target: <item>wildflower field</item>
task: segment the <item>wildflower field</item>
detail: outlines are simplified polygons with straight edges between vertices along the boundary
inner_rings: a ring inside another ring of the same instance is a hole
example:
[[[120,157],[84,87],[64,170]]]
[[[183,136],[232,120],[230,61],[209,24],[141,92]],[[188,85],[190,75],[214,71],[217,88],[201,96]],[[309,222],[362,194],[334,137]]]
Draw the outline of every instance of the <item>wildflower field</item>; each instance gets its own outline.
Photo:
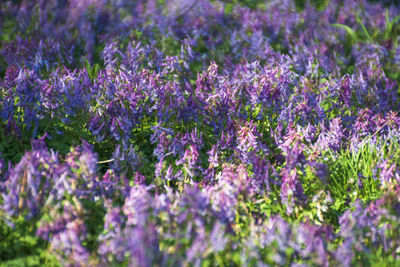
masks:
[[[342,266],[400,266],[400,4],[394,1],[342,0],[36,0],[0,1],[0,266]]]

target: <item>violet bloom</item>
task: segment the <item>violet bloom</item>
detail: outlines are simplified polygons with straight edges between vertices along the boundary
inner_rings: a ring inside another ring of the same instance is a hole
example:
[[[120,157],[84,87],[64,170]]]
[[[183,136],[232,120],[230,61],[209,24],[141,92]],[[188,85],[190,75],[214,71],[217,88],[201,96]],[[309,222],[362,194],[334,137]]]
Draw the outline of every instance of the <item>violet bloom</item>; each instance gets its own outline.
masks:
[[[129,266],[151,266],[159,261],[160,254],[158,235],[154,225],[150,224],[145,225],[141,225],[131,228],[126,229],[124,234],[126,237],[126,247],[128,248],[129,258]]]
[[[246,125],[244,126],[239,125],[239,130],[237,134],[237,141],[238,143],[237,148],[240,154],[240,156],[241,160],[245,163],[249,163],[249,159],[251,151],[256,150],[258,145],[257,141],[257,137],[256,128],[255,130],[256,125],[252,122],[248,123],[246,121]]]
[[[262,193],[265,189],[269,194],[270,190],[270,179],[269,175],[270,167],[270,163],[265,159],[261,158],[257,156],[253,156],[252,161],[253,172],[254,172],[251,182],[257,193]]]
[[[131,188],[129,196],[126,198],[124,206],[122,208],[123,213],[127,218],[126,225],[129,226],[141,225],[145,225],[148,217],[149,216],[148,211],[150,208],[150,204],[152,201],[146,187],[142,185],[137,185]]]
[[[79,222],[74,220],[74,222],[67,224],[67,229],[60,233],[55,235],[50,242],[51,246],[51,250],[55,251],[57,257],[64,265],[69,266],[83,266],[87,265],[89,260],[90,254],[87,250],[82,244],[82,240],[80,236],[81,234],[74,228],[79,227]]]
[[[4,183],[5,189],[2,193],[3,197],[3,202],[2,209],[6,211],[11,216],[25,215],[29,220],[39,214],[58,176],[59,165],[57,155],[48,153],[46,149],[26,153],[15,167],[8,172],[6,179]]]
[[[133,145],[127,146],[123,146],[117,145],[114,152],[113,153],[113,157],[111,157],[115,160],[112,162],[111,167],[113,169],[118,173],[131,173],[137,171],[140,165],[140,160],[137,154]]]
[[[310,143],[314,142],[316,138],[316,135],[317,129],[314,125],[308,124],[307,127],[302,129],[302,131],[305,141],[306,141]]]
[[[322,132],[318,138],[317,143],[319,151],[326,150],[324,149],[329,148],[335,151],[339,151],[340,150],[342,146],[346,136],[342,127],[341,119],[339,118],[335,118],[330,121],[329,128],[331,128],[327,131]]]
[[[199,168],[200,168],[198,165],[199,153],[195,145],[191,145],[188,147],[190,148],[185,150],[185,153],[181,159],[176,162],[177,165],[182,165],[183,163],[183,168],[184,170],[190,178],[192,178],[196,175],[198,167]]]
[[[118,207],[109,207],[105,217],[104,229],[104,233],[99,236],[98,239],[101,243],[98,252],[103,262],[112,263],[114,259],[119,262],[123,262],[125,259],[125,254],[127,251],[124,234],[122,230],[123,229],[124,219],[121,213],[121,209]]]
[[[207,195],[210,200],[212,209],[217,215],[219,219],[225,222],[232,222],[235,217],[235,208],[238,203],[237,199],[239,194],[247,195],[246,194],[252,195],[252,191],[249,187],[249,178],[245,166],[239,166],[237,167],[229,165],[224,165],[222,172],[218,174],[216,180],[217,184],[210,186],[206,187],[206,191]]]
[[[118,50],[118,44],[115,42],[114,42],[106,45],[102,53],[102,57],[105,63],[106,69],[110,71],[114,70],[116,66],[116,61],[117,63],[118,57],[115,55],[121,55],[119,56],[123,57],[122,53]]]
[[[295,201],[302,201],[304,198],[302,185],[297,176],[297,166],[303,162],[305,158],[303,152],[304,147],[300,140],[300,134],[293,129],[291,129],[289,133],[285,137],[286,141],[280,146],[284,153],[286,161],[286,165],[282,168],[281,173],[282,178],[281,189],[281,194],[282,202],[285,203],[288,212],[290,215],[293,211]]]
[[[322,182],[326,184],[328,180],[327,180],[329,176],[329,169],[327,165],[326,164],[314,161],[310,162],[309,161],[309,166],[312,167],[314,173]]]
[[[379,166],[381,169],[381,171],[379,175],[379,180],[381,181],[381,185],[385,186],[386,185],[391,183],[396,171],[398,171],[398,170],[395,163],[390,164],[388,160],[386,159],[384,162],[379,165]]]

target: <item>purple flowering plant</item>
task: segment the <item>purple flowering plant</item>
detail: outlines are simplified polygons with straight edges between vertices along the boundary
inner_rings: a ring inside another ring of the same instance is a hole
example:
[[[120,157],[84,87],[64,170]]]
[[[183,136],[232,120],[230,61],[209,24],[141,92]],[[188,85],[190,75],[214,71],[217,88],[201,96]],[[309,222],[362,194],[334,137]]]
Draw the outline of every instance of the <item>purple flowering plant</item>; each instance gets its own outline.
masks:
[[[95,0],[35,1],[20,0],[0,2],[0,261],[6,265],[101,266],[303,266],[399,265],[400,260],[399,226],[400,136],[399,96],[400,74],[399,45],[400,31],[400,6],[391,1],[345,0],[300,1],[294,0],[256,0],[236,1],[214,0],[166,0],[126,1]]]

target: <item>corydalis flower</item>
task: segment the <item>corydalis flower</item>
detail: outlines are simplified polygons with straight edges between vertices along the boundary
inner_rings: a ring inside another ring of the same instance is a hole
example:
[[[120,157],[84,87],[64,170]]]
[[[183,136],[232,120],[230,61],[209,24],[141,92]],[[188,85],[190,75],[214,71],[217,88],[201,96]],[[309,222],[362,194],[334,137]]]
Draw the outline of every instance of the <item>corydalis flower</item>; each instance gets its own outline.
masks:
[[[264,188],[268,193],[270,190],[270,183],[269,178],[270,164],[266,159],[258,157],[259,156],[253,156],[252,161],[253,172],[254,172],[251,182],[254,189],[259,193],[263,192]]]
[[[258,145],[257,141],[257,137],[256,126],[253,122],[248,123],[248,122],[243,126],[239,125],[239,129],[237,135],[237,144],[238,142],[237,149],[238,149],[241,160],[245,163],[249,163],[249,159],[250,157],[251,151],[256,150]]]
[[[303,153],[304,145],[300,142],[301,136],[294,128],[290,128],[289,133],[284,137],[285,141],[284,143],[280,145],[280,146],[284,153],[285,157],[286,163],[285,167],[281,170],[282,181],[281,186],[281,195],[282,201],[286,206],[286,210],[290,215],[293,211],[295,201],[302,201],[303,197],[303,190],[301,182],[298,180],[297,171],[297,167],[300,163],[304,162],[305,158]]]
[[[197,165],[199,157],[199,153],[195,145],[190,145],[188,149],[185,150],[185,154],[184,155],[180,160],[175,163],[178,165],[184,165],[184,170],[188,175],[191,179],[194,177],[196,173],[195,172],[197,168]]]
[[[55,252],[57,257],[64,265],[69,266],[84,266],[88,264],[90,254],[88,250],[82,245],[83,238],[82,227],[84,228],[83,221],[79,220],[75,220],[75,221],[67,223],[65,231],[63,231],[53,236],[50,242],[50,249]]]
[[[5,189],[3,193],[3,202],[2,209],[8,212],[10,216],[15,217],[24,214],[29,220],[39,214],[51,190],[59,175],[61,175],[59,167],[60,167],[56,154],[50,154],[47,150],[39,150],[25,153],[21,160],[13,169],[9,170],[4,183]]]
[[[313,173],[324,183],[327,183],[327,179],[329,176],[329,169],[327,165],[326,164],[314,161],[312,161],[307,164],[312,168]]]
[[[67,201],[50,203],[46,204],[45,208],[48,212],[48,216],[40,220],[36,235],[50,242],[50,249],[64,265],[70,266],[83,265],[87,265],[89,258],[89,251],[83,246],[83,242],[87,239],[87,233],[86,226],[83,220],[83,214],[87,212],[82,208],[82,204],[74,197],[72,203]]]
[[[238,197],[240,194],[244,196],[252,194],[252,190],[249,186],[249,177],[246,169],[243,165],[239,166],[225,164],[222,166],[223,170],[216,176],[216,184],[212,185],[206,187],[206,192],[211,203],[212,208],[217,215],[219,219],[225,222],[228,221],[233,221],[235,216],[235,207],[238,202]]]
[[[374,201],[365,206],[359,201],[355,202],[355,211],[348,210],[339,218],[340,229],[339,236],[344,239],[342,244],[337,250],[335,254],[336,260],[343,264],[352,262],[356,253],[370,253],[371,250],[381,249],[384,255],[393,255],[393,251],[399,248],[400,244],[398,239],[399,231],[399,225],[400,207],[398,195],[399,189],[398,187],[392,192],[385,193],[381,198]],[[342,257],[347,249],[346,257]]]
[[[378,165],[378,169],[379,167],[381,170],[378,177],[381,183],[381,184],[384,188],[388,186],[389,185],[395,184],[395,182],[393,178],[397,179],[397,183],[399,178],[400,178],[398,174],[398,169],[395,163],[390,163],[390,162],[387,158],[386,160]]]
[[[124,222],[124,218],[121,214],[121,209],[118,207],[108,207],[108,210],[105,216],[104,229],[105,233],[101,234],[97,239],[102,243],[99,247],[99,253],[105,263],[106,262],[111,263],[114,259],[119,262],[123,262],[125,258],[125,253],[127,252],[127,248],[125,246],[125,241],[122,226]]]
[[[342,123],[340,118],[335,118],[330,121],[329,126],[329,130],[325,129],[322,125],[322,129],[317,141],[313,146],[314,154],[319,154],[320,152],[329,148],[335,151],[339,151],[341,148],[346,139],[346,135],[344,130],[342,126]]]
[[[350,79],[349,75],[347,75],[343,77],[340,82],[340,98],[347,107],[349,108],[352,95],[351,94],[352,92],[350,86]]]
[[[150,203],[152,203],[151,197],[147,191],[147,187],[141,185],[137,185],[132,187],[123,207],[122,210],[124,214],[127,218],[126,224],[127,226],[146,225],[147,218],[150,214],[148,213],[150,208]]]

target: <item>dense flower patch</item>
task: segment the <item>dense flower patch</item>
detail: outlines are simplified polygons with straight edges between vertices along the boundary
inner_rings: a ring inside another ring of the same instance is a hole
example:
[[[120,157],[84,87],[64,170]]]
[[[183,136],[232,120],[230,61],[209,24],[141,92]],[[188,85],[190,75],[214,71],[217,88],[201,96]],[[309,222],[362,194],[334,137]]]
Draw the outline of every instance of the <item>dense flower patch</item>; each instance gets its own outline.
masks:
[[[287,0],[259,1],[185,0],[112,1],[108,0],[22,1],[1,1],[0,9],[0,261],[9,266],[33,265],[94,266],[303,266],[398,265],[400,261],[400,47],[400,7],[366,0],[297,1]]]

